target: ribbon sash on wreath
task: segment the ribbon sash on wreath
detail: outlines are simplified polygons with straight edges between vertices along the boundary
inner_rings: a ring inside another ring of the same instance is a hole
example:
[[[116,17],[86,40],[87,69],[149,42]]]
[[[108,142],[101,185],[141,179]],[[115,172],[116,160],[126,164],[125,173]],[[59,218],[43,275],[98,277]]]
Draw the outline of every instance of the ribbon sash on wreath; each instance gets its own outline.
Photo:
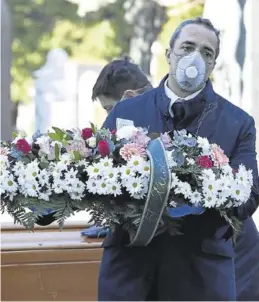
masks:
[[[160,220],[168,201],[171,185],[171,173],[168,164],[167,158],[163,144],[159,137],[156,139],[151,141],[147,148],[147,153],[150,160],[151,170],[148,194],[146,200],[141,220],[136,233],[134,237],[129,246],[144,246],[148,245],[154,236],[157,230]]]

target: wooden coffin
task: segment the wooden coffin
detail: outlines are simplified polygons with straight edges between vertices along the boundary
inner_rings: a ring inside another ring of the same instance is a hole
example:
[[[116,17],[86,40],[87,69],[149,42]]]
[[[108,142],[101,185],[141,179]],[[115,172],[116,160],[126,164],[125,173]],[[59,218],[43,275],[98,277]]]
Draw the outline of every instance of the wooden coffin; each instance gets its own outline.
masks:
[[[97,282],[100,263],[102,253],[101,244],[101,240],[96,239],[86,240],[80,237],[80,230],[70,229],[61,232],[56,229],[50,230],[38,230],[34,233],[30,233],[26,231],[2,229],[1,238],[2,243],[1,250],[1,269],[2,273],[1,284],[1,301],[50,301],[54,300],[61,301],[96,301],[97,297]]]

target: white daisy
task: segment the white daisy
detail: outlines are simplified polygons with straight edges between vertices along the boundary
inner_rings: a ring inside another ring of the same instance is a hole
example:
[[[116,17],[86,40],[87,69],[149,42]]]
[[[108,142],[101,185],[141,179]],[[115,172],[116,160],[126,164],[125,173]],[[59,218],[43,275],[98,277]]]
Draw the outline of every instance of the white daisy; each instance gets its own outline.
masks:
[[[113,166],[113,160],[111,158],[105,157],[103,158],[101,158],[99,162],[100,166],[102,169],[103,170],[111,169]]]
[[[191,158],[186,158],[187,164],[191,166],[195,164],[195,160]]]
[[[179,178],[177,177],[176,173],[172,172],[171,175],[171,189],[176,188],[174,187],[178,186],[179,182]]]
[[[211,154],[211,150],[209,142],[207,138],[198,137],[197,139],[198,147],[202,149],[202,155],[209,155]]]
[[[100,180],[98,180],[94,178],[89,178],[87,182],[86,181],[86,186],[88,191],[93,194],[97,194],[100,184]]]
[[[5,167],[9,167],[10,163],[9,165],[8,157],[9,156],[0,154],[0,168],[3,169]]]
[[[95,163],[91,165],[90,165],[85,169],[88,174],[90,178],[97,178],[101,176],[102,174],[102,168],[99,163]]]
[[[142,172],[146,163],[146,160],[142,158],[143,157],[137,155],[133,155],[129,161],[128,161],[127,165],[133,169],[133,171],[138,172],[142,174],[144,172]]]
[[[17,191],[18,187],[17,183],[16,183],[12,174],[10,174],[5,180],[3,184],[3,186],[4,190],[8,192],[8,193],[12,193]]]
[[[15,176],[19,176],[19,174],[24,172],[25,170],[25,166],[23,162],[21,161],[17,161],[14,165],[12,169],[13,172]]]
[[[191,203],[195,205],[199,205],[200,204],[202,200],[202,196],[201,193],[196,190],[197,191],[192,192],[190,200]]]
[[[142,179],[138,177],[133,177],[129,179],[126,185],[126,187],[127,191],[131,194],[129,195],[134,195],[140,193],[142,191],[143,187],[142,183]]]
[[[179,182],[177,187],[174,190],[174,191],[176,194],[180,194],[184,195],[185,200],[186,199],[190,199],[192,196],[192,191],[191,187],[188,183],[184,182]]]
[[[112,182],[114,183],[107,183],[107,193],[115,196],[115,197],[122,194],[121,187],[120,183],[116,182]]]
[[[136,173],[133,168],[127,165],[124,165],[120,167],[121,177],[123,179],[128,179],[130,177],[135,177]]]
[[[216,206],[217,204],[217,200],[218,200],[216,195],[206,194],[205,193],[203,200],[204,204],[203,206],[207,208],[211,208]]]
[[[49,174],[47,169],[43,169],[42,171],[41,169],[38,175],[38,180],[41,186],[45,186],[43,185],[48,184],[50,175]]]
[[[116,182],[118,178],[119,174],[118,173],[118,169],[116,168],[109,168],[111,169],[104,170],[103,173],[104,179],[108,181],[106,182],[112,183]]]

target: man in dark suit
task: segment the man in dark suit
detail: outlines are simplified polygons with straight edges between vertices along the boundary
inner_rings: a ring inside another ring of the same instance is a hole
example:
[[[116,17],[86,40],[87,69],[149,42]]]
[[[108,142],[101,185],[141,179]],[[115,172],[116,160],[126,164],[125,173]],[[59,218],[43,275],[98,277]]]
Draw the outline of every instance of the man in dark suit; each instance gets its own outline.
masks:
[[[183,235],[171,236],[166,232],[155,237],[147,247],[126,247],[128,235],[118,226],[114,233],[110,233],[104,242],[104,251],[99,278],[98,299],[104,301],[133,300],[234,300],[238,299],[259,300],[259,242],[258,233],[251,217],[259,204],[258,174],[255,147],[256,132],[253,118],[214,92],[209,77],[215,65],[220,46],[219,34],[209,20],[199,18],[183,22],[172,35],[166,54],[166,59],[169,65],[169,74],[163,79],[158,87],[136,97],[118,103],[111,112],[104,124],[105,128],[115,129],[117,119],[132,120],[137,127],[147,127],[149,131],[162,133],[175,129],[185,129],[199,136],[206,137],[213,143],[220,145],[230,159],[232,167],[237,169],[240,163],[253,170],[254,184],[253,191],[247,203],[231,211],[238,219],[243,221],[243,228],[238,240],[235,254],[231,229],[215,210],[206,210],[202,215],[185,215],[181,228]]]

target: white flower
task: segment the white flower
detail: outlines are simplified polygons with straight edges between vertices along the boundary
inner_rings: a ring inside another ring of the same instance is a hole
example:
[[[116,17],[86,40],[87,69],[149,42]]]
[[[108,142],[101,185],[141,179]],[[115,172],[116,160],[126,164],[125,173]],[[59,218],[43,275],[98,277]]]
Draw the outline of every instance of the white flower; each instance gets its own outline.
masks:
[[[133,169],[133,171],[138,172],[142,174],[143,172],[144,167],[146,163],[146,160],[142,158],[143,157],[137,155],[133,155],[129,161],[128,160],[127,166]]]
[[[52,188],[56,194],[60,194],[63,193],[64,189],[64,184],[65,186],[64,180],[62,180],[59,178],[54,178],[53,181]]]
[[[177,203],[176,202],[172,200],[172,201],[169,202],[170,207],[174,207],[173,208],[177,207]]]
[[[204,180],[208,179],[207,180],[213,181],[216,180],[216,176],[214,172],[210,169],[205,169],[203,170],[202,171],[202,176],[201,174],[200,179]]]
[[[26,180],[26,182],[29,181],[29,182],[34,181],[37,176],[38,178],[38,174],[40,170],[38,161],[36,160],[33,161],[27,164],[24,172]]]
[[[175,188],[174,191],[176,194],[180,194],[184,195],[185,200],[186,199],[190,199],[192,195],[192,190],[190,184],[189,184],[185,182],[179,182],[178,185],[179,186]]]
[[[65,173],[65,181],[69,182],[68,183],[73,181],[73,180],[77,179],[77,175],[78,171],[73,168],[70,169],[70,170]]]
[[[206,138],[198,137],[197,139],[198,147],[202,149],[202,154],[205,155],[210,155],[211,151],[210,145],[208,139]]]
[[[110,158],[106,157],[101,159],[100,159],[99,163],[102,170],[104,170],[111,169],[113,166],[113,160]]]
[[[126,185],[126,188],[127,190],[130,194],[132,196],[141,192],[143,188],[142,181],[143,180],[139,177],[133,177],[129,179]]]
[[[9,166],[8,156],[6,155],[0,155],[0,169],[2,169],[6,167],[10,167]]]
[[[186,158],[187,164],[190,165],[194,165],[195,164],[195,160],[191,158]]]
[[[131,125],[127,126],[124,126],[118,129],[117,130],[116,135],[119,140],[126,139],[126,140],[130,140],[135,132],[139,131],[138,130],[135,126]]]
[[[88,174],[90,178],[97,178],[101,176],[102,174],[102,168],[100,164],[99,163],[95,163],[91,165],[90,165],[85,169]]]
[[[216,207],[218,199],[216,195],[205,194],[204,197],[203,202],[204,200],[204,204],[203,206],[207,208],[209,208]]]
[[[88,163],[85,159],[82,159],[78,161],[76,166],[82,166],[87,167],[89,165],[89,161]]]
[[[26,182],[23,188],[23,194],[26,196],[34,197],[38,197],[39,190],[39,186],[37,182]]]
[[[73,159],[73,155],[68,153],[65,153],[61,155],[59,160],[60,162],[61,163],[65,165],[69,165],[72,161]]]
[[[176,188],[174,187],[178,186],[179,182],[179,180],[176,174],[177,173],[172,172],[171,177],[171,189]]]
[[[124,179],[128,179],[130,177],[135,177],[136,173],[133,168],[127,165],[124,165],[120,167],[121,176],[122,180]]]
[[[14,180],[14,178],[12,174],[10,174],[5,180],[3,184],[3,188],[9,193],[13,193],[17,191],[18,187],[17,183]]]
[[[197,191],[192,192],[190,200],[191,203],[195,205],[199,205],[200,204],[202,200],[202,196],[201,193],[196,190]]]
[[[252,171],[250,170],[246,170],[246,169],[244,165],[240,165],[238,171],[235,175],[235,178],[238,183],[242,185],[247,186],[247,187],[252,186],[253,182],[253,178]]]
[[[108,169],[103,171],[103,176],[106,181],[110,183],[113,183],[117,181],[119,175],[118,174],[118,169],[116,168],[110,168],[108,171]]]
[[[112,182],[114,183],[108,183],[107,186],[107,193],[115,196],[115,197],[122,194],[121,187],[120,183],[116,182]]]
[[[86,141],[89,147],[91,148],[95,148],[97,144],[96,137],[91,137],[86,140]]]
[[[99,189],[100,184],[100,180],[98,180],[94,178],[89,178],[87,182],[86,181],[86,186],[88,191],[93,194],[97,194],[97,193]]]
[[[150,161],[145,161],[144,165],[143,166],[142,172],[141,172],[143,176],[149,177],[150,175]]]
[[[245,203],[249,197],[251,195],[246,193],[248,193],[244,188],[244,187],[237,184],[234,184],[232,187],[231,197],[235,200],[239,202]]]
[[[50,176],[47,169],[44,169],[40,171],[38,175],[39,182],[41,186],[45,186],[43,185],[48,184],[49,180],[49,176]]]
[[[173,151],[170,151],[166,150],[166,154],[168,162],[169,168],[172,169],[172,168],[177,166],[177,163],[173,160],[173,156],[172,155]]]
[[[218,194],[218,189],[219,191],[218,184],[216,181],[211,180],[207,180],[205,179],[202,184],[202,189],[204,194],[214,195]]]
[[[22,172],[23,174],[25,170],[25,166],[23,162],[21,161],[17,161],[14,165],[12,169],[13,172],[15,176],[19,176]]]

